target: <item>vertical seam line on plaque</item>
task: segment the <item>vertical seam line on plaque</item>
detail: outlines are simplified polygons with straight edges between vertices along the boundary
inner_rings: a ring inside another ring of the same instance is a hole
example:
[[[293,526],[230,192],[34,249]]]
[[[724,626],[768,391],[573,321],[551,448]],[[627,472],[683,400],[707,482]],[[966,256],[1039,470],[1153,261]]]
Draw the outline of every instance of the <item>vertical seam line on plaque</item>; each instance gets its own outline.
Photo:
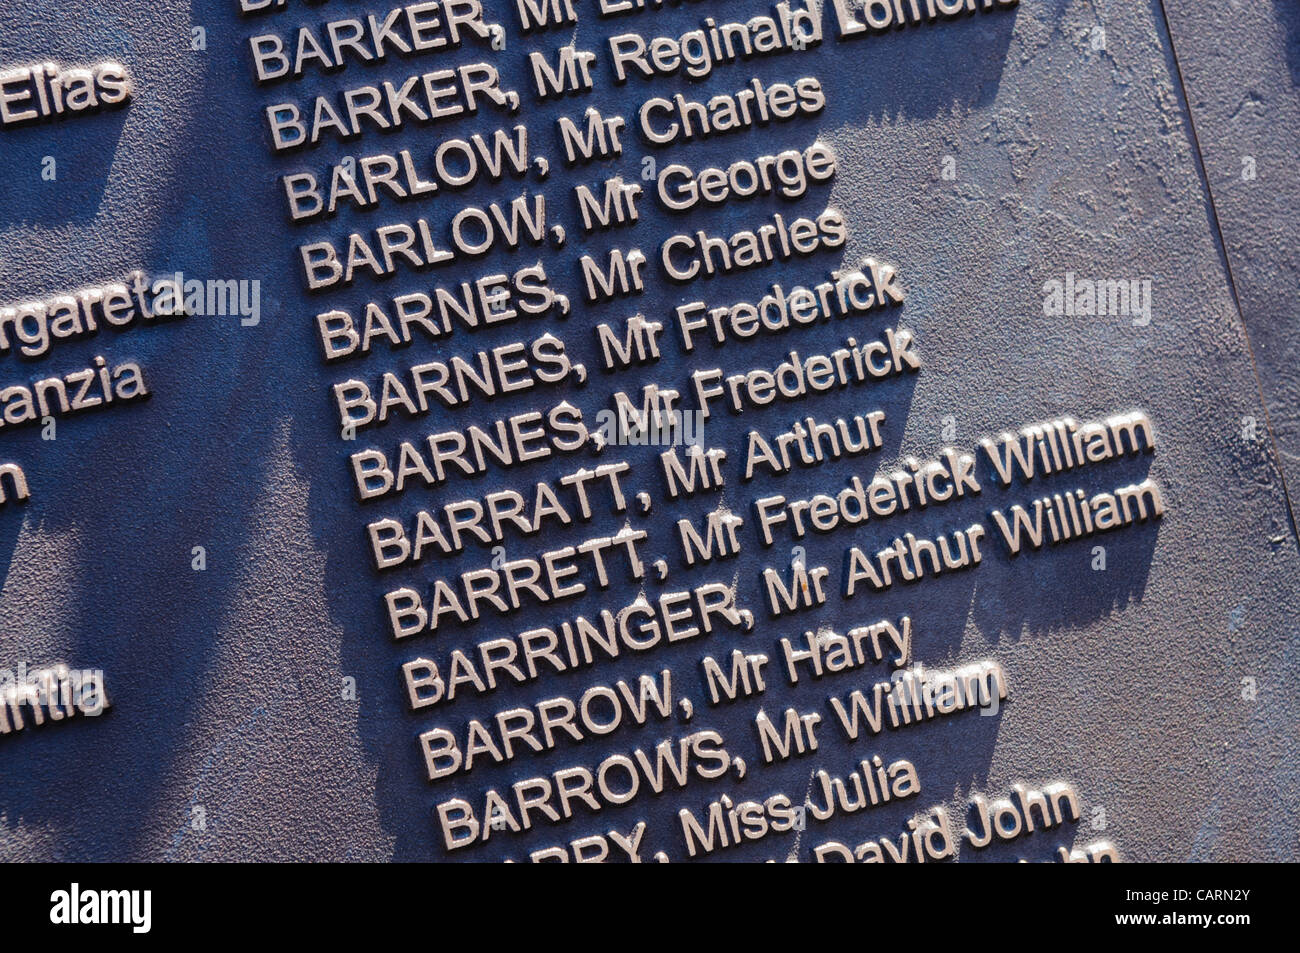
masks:
[[[1197,171],[1204,189],[1217,244],[1225,269],[1231,297],[1239,318],[1264,416],[1265,427],[1273,452],[1293,537],[1300,544],[1300,529],[1297,524],[1288,487],[1281,453],[1271,421],[1267,400],[1237,287],[1230,257],[1227,250],[1215,199],[1199,141],[1189,95],[1178,58],[1171,23],[1163,0],[1157,0],[1168,39],[1170,57],[1186,114],[1190,139]]]

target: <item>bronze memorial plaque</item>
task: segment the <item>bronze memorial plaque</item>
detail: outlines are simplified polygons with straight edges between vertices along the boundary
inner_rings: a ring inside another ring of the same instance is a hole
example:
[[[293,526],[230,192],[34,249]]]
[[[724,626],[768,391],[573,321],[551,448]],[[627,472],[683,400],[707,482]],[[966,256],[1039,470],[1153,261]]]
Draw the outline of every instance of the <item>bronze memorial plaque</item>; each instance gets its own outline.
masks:
[[[1300,860],[1300,560],[1292,494],[1300,484],[1300,4],[1282,0],[742,0],[112,0],[0,0],[0,858],[9,861],[1235,862]],[[52,899],[51,922],[88,923],[77,890]]]

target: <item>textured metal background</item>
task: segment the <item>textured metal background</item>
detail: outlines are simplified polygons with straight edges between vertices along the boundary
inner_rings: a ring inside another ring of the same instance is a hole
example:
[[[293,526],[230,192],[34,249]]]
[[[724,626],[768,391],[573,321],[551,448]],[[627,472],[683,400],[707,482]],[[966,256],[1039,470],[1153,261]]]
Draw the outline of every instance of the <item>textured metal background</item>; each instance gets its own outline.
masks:
[[[0,302],[13,302],[114,279],[132,270],[262,280],[262,324],[210,317],[62,345],[40,363],[0,359],[4,382],[76,367],[95,353],[142,362],[152,399],[61,421],[53,443],[33,428],[0,432],[1,459],[25,466],[34,499],[0,509],[0,666],[57,662],[105,669],[112,713],[0,740],[0,859],[442,859],[433,804],[703,727],[717,727],[751,766],[745,781],[709,783],[452,854],[449,859],[492,859],[647,820],[646,848],[683,857],[674,813],[722,794],[802,793],[817,766],[839,775],[870,753],[913,760],[924,789],[918,798],[810,827],[800,845],[896,834],[914,811],[942,801],[960,815],[968,793],[1002,794],[1013,781],[1068,780],[1110,823],[963,854],[963,860],[1049,858],[1057,844],[1108,838],[1130,860],[1297,859],[1300,795],[1297,755],[1298,551],[1274,443],[1241,441],[1241,418],[1262,415],[1261,383],[1286,452],[1298,454],[1295,355],[1297,4],[1205,4],[1176,0],[1153,3],[1023,1],[1016,11],[718,68],[702,88],[734,91],[748,81],[820,76],[829,100],[820,117],[653,153],[701,165],[824,140],[838,151],[840,174],[796,205],[812,214],[833,203],[851,222],[844,262],[869,254],[897,264],[909,298],[900,311],[852,322],[863,333],[896,321],[916,331],[926,364],[920,375],[709,423],[708,440],[738,458],[747,427],[776,431],[805,414],[887,411],[886,448],[869,463],[938,451],[943,416],[956,416],[958,445],[1035,420],[1144,408],[1159,428],[1155,457],[1087,470],[1068,484],[1110,490],[1149,470],[1167,494],[1165,519],[1105,536],[1109,570],[1091,572],[1089,542],[1009,560],[995,547],[979,569],[777,621],[764,618],[759,569],[789,556],[749,544],[740,559],[686,571],[665,528],[680,515],[702,516],[713,497],[668,506],[652,448],[632,449],[633,485],[656,496],[650,552],[670,559],[673,587],[739,574],[739,600],[765,620],[741,647],[768,653],[811,621],[839,626],[911,613],[917,658],[930,667],[994,656],[1006,667],[1012,695],[996,718],[968,714],[844,746],[828,724],[817,754],[761,768],[751,721],[755,708],[812,707],[876,676],[771,687],[763,699],[708,709],[696,660],[730,647],[705,639],[420,714],[406,712],[397,667],[412,657],[528,627],[525,615],[394,645],[381,618],[381,592],[420,569],[380,579],[369,566],[363,528],[326,390],[355,367],[377,375],[392,355],[327,371],[312,333],[317,310],[364,301],[374,284],[309,299],[296,269],[297,243],[426,213],[413,203],[291,229],[276,176],[351,154],[432,144],[439,127],[273,159],[259,111],[274,99],[430,69],[420,59],[257,91],[244,40],[265,23],[277,32],[355,8],[327,4],[248,23],[226,2],[7,3],[1,13],[0,65],[120,59],[135,77],[135,97],[127,109],[0,133]],[[690,724],[654,724],[432,785],[423,780],[417,732],[669,665],[697,706]],[[570,229],[553,281],[579,303],[581,238],[568,187],[638,170],[646,146],[630,133],[624,160],[563,173],[553,138],[554,117],[595,106],[627,115],[653,90],[692,87],[689,81],[613,85],[602,37],[614,30],[678,34],[703,18],[761,11],[702,4],[606,22],[581,3],[577,45],[600,53],[595,94],[528,108],[527,122],[554,165],[545,191]],[[725,303],[772,283],[821,280],[841,259],[826,256],[678,288],[655,273],[643,298],[576,310],[555,332],[595,370],[594,324],[641,311],[662,321],[687,294]],[[1153,322],[1042,316],[1042,283],[1066,273],[1153,279]],[[727,234],[784,204],[755,199],[708,214],[670,217],[646,201],[641,225],[594,237],[590,250],[635,243],[650,252],[668,233],[706,226]],[[732,370],[774,365],[790,347],[809,353],[842,341],[844,322],[705,352],[697,359]],[[690,364],[669,334],[662,363],[615,379],[598,374],[568,398],[593,414],[614,390],[653,380],[685,391]],[[917,534],[962,526],[1037,491],[1034,484],[908,518]],[[511,35],[502,75],[529,100],[524,48],[554,49],[568,32],[520,38],[512,10],[496,5]],[[905,523],[893,519],[873,529],[805,541],[810,562],[838,565],[842,548],[885,544]],[[517,339],[527,324],[450,338],[457,353]],[[426,418],[362,433],[377,447],[439,428]],[[772,837],[718,859],[784,858],[794,838]],[[487,476],[476,492],[563,471],[545,464]],[[856,470],[849,460],[783,482],[831,486]],[[620,603],[616,592],[560,605],[550,619]],[[727,489],[733,507],[783,483],[761,479]],[[1260,159],[1253,189],[1234,180],[1245,149]],[[537,403],[527,396],[478,409],[483,420]],[[436,568],[449,574],[485,561],[481,550]],[[520,191],[503,185],[464,192],[464,202]],[[358,679],[360,703],[339,700],[342,676]],[[39,178],[44,155],[59,158],[57,183]],[[189,49],[191,25],[206,27],[207,52]],[[208,571],[190,571],[194,545],[207,547]],[[939,178],[941,156],[957,158],[957,181]],[[1241,678],[1258,678],[1258,701],[1242,701]],[[191,806],[207,809],[207,831],[190,829]],[[396,294],[422,281],[408,274],[382,288]],[[1185,80],[1205,163],[1193,147]],[[382,509],[413,512],[414,491]],[[1106,28],[1106,50],[1089,45],[1096,25]],[[473,48],[434,63],[482,59]],[[1226,9],[1243,20],[1221,35]]]

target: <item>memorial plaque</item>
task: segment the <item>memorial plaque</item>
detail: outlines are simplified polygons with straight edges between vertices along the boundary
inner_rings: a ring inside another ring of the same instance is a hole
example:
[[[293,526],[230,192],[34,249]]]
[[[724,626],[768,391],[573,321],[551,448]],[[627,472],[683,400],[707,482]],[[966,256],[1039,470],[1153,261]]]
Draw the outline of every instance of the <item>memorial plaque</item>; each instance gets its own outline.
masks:
[[[222,0],[101,7],[7,0],[0,64],[0,855],[11,861],[1062,862],[1295,860],[1300,855],[1296,693],[1300,561],[1287,477],[1297,486],[1297,12],[1289,2],[1092,4],[1056,0],[357,0]]]

